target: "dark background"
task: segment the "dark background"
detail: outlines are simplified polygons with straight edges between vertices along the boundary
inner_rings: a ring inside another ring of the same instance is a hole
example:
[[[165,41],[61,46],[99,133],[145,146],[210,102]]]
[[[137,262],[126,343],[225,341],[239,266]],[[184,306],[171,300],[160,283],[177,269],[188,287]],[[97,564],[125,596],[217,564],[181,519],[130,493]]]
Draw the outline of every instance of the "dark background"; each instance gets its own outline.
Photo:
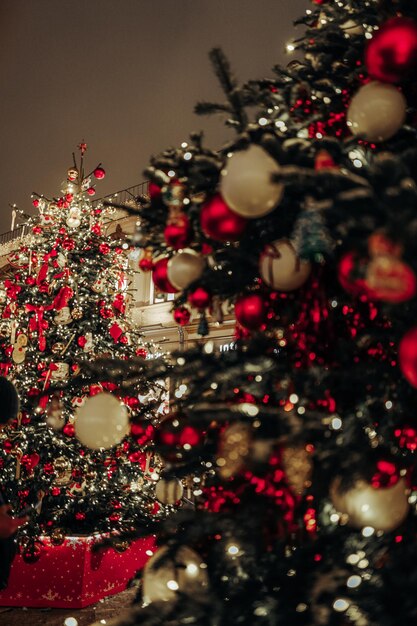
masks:
[[[88,144],[87,165],[93,167],[101,160],[108,175],[98,186],[97,197],[140,182],[150,155],[186,139],[190,131],[205,129],[208,146],[216,148],[229,137],[220,119],[197,118],[193,113],[194,104],[198,99],[219,100],[221,94],[206,54],[214,46],[221,46],[227,54],[240,81],[268,76],[274,63],[288,61],[284,49],[287,42],[296,35],[291,22],[312,4],[307,0],[0,0],[0,71],[2,94],[0,101],[0,134],[2,157],[0,165],[0,233],[10,228],[10,203],[16,202],[20,208],[33,212],[29,194],[34,190],[49,196],[59,195],[61,184],[71,163],[71,153],[83,138]]]

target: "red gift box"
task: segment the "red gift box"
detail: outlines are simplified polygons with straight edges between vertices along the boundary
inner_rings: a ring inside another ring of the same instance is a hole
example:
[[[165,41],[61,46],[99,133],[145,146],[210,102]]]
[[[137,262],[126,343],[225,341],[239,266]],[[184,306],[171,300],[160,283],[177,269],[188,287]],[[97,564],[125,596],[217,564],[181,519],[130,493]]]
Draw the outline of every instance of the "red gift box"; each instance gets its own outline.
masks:
[[[67,537],[61,546],[53,546],[48,538],[42,538],[42,554],[36,563],[26,563],[19,554],[15,557],[12,567],[8,587],[0,593],[0,606],[48,607],[63,608],[82,608],[97,602],[104,597],[118,593],[125,589],[129,580],[144,566],[155,546],[155,538],[152,536],[136,540],[123,552],[117,552],[111,547],[102,548],[97,551],[92,551],[93,545],[101,541],[103,536]]]

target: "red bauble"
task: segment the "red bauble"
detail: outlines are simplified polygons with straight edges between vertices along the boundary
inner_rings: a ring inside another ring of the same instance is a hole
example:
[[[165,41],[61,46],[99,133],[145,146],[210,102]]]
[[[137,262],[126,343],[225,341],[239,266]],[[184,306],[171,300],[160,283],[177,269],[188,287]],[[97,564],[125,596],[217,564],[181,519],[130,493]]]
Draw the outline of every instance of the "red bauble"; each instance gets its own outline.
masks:
[[[33,545],[29,546],[24,549],[21,556],[24,562],[31,564],[36,563],[42,555],[42,547],[38,542]]]
[[[249,294],[239,297],[235,304],[235,316],[237,321],[245,328],[252,330],[259,330],[265,322],[267,312],[264,298],[258,294]]]
[[[190,320],[191,314],[189,310],[184,306],[181,306],[176,309],[175,309],[173,314],[175,322],[181,326],[184,326],[188,324]]]
[[[417,24],[414,20],[398,17],[390,20],[384,24],[369,43],[365,55],[365,61],[368,72],[371,77],[382,82],[395,83],[401,82],[411,76],[417,68]]]
[[[188,301],[191,305],[193,307],[197,309],[202,310],[206,308],[210,305],[211,301],[211,297],[209,293],[205,288],[201,287],[197,287],[194,291],[190,293],[188,297]]]
[[[138,265],[141,270],[145,272],[150,271],[153,269],[154,265],[152,258],[148,257],[144,257],[139,261]]]
[[[417,388],[417,327],[414,327],[403,336],[399,345],[399,362],[402,373],[407,380],[413,387]]]
[[[145,420],[141,422],[131,424],[131,436],[135,438],[136,442],[139,446],[143,446],[149,444],[153,440],[155,431],[154,426],[150,422]]]
[[[206,236],[215,240],[225,242],[238,240],[245,230],[247,224],[247,220],[231,210],[219,194],[201,206],[200,219],[201,227]]]
[[[149,184],[148,191],[150,198],[153,199],[161,196],[162,191],[160,187],[155,183],[154,182],[150,182]]]
[[[168,416],[160,425],[155,433],[155,441],[157,450],[165,461],[172,463],[183,462],[198,455],[204,442],[204,433],[200,431],[197,427],[189,423],[187,417],[183,414],[178,412]]]
[[[345,291],[352,295],[356,296],[367,293],[368,290],[364,279],[354,275],[359,273],[359,268],[363,268],[361,274],[365,271],[366,265],[365,260],[358,260],[357,254],[353,252],[349,252],[344,255],[339,263],[338,274],[339,281]]]
[[[67,423],[64,427],[62,432],[67,436],[69,437],[73,437],[75,434],[75,428],[73,424],[69,423]]]
[[[167,274],[168,257],[165,257],[156,262],[153,269],[152,276],[154,284],[161,292],[168,293],[174,293],[178,290],[172,285],[168,279]]]
[[[88,195],[93,196],[95,195],[96,191],[94,187],[90,187],[86,190]]]
[[[93,173],[96,179],[103,179],[105,176],[105,170],[101,167],[97,167],[94,171]]]
[[[407,301],[415,296],[417,288],[417,282],[415,274],[411,267],[399,259],[393,256],[386,256],[380,255],[371,260],[367,268],[365,280],[369,295],[372,299],[395,304]]]
[[[164,235],[167,245],[177,250],[186,247],[190,241],[190,224],[186,215],[180,215],[172,222],[168,224],[164,230]]]
[[[39,206],[39,198],[38,200],[37,198],[33,200],[32,203],[35,208],[38,208]]]
[[[138,348],[135,353],[137,357],[145,358],[145,360],[148,354],[147,350],[144,348]]]

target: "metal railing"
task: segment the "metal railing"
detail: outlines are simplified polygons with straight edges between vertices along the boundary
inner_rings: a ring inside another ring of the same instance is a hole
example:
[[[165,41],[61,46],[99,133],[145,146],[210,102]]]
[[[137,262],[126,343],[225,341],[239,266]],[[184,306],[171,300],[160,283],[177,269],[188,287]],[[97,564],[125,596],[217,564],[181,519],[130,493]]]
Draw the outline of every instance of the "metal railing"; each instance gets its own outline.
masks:
[[[139,196],[148,196],[149,184],[148,180],[107,195],[92,201],[93,207],[106,201],[114,201],[115,203],[123,205],[135,200]],[[22,224],[11,230],[0,234],[0,246],[10,242],[11,241],[24,237],[29,231],[27,224]]]

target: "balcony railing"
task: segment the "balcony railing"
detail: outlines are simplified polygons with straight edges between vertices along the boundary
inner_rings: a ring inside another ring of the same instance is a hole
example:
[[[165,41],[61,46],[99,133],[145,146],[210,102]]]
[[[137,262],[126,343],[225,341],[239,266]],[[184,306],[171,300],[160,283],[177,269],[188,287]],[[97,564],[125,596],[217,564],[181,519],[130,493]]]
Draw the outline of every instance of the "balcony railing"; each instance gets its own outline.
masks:
[[[113,201],[119,205],[128,204],[133,201],[135,201],[137,197],[148,195],[149,184],[148,180],[135,185],[104,196],[93,201],[93,205],[96,206],[106,201],[110,202]],[[27,224],[22,224],[11,230],[0,234],[0,246],[8,243],[14,240],[24,237],[29,231]]]

